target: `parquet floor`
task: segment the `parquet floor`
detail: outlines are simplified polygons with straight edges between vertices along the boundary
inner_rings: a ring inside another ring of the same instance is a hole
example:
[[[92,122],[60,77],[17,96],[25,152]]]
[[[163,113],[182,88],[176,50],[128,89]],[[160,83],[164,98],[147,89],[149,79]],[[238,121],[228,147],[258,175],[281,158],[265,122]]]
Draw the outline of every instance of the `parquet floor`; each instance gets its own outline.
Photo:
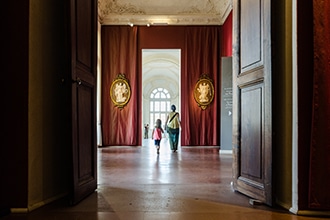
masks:
[[[312,220],[321,219],[314,217],[296,216],[280,208],[272,208],[265,205],[251,206],[248,197],[233,191],[231,187],[232,161],[231,155],[220,154],[217,148],[209,147],[204,148],[194,147],[180,147],[178,152],[174,153],[169,150],[169,145],[166,139],[162,139],[160,152],[159,156],[153,146],[153,142],[149,139],[144,141],[143,146],[137,147],[106,147],[98,149],[98,190],[76,206],[67,206],[65,201],[61,200],[45,206],[28,214],[12,214],[2,219],[18,219],[89,220],[188,220],[211,220],[215,219],[234,220]]]

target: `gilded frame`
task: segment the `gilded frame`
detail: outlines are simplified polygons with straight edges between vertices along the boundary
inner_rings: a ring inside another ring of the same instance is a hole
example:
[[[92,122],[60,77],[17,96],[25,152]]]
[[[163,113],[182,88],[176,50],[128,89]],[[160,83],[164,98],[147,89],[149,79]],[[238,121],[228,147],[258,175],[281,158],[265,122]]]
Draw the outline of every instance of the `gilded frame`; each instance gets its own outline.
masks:
[[[207,74],[202,74],[196,84],[193,92],[194,94],[194,98],[198,105],[200,107],[204,110],[211,104],[214,98],[214,89],[213,80],[209,78]]]
[[[110,90],[110,97],[115,106],[116,107],[121,108],[121,109],[125,107],[129,101],[131,96],[131,89],[128,80],[125,76],[124,74],[118,74],[118,75],[114,80],[111,85]]]

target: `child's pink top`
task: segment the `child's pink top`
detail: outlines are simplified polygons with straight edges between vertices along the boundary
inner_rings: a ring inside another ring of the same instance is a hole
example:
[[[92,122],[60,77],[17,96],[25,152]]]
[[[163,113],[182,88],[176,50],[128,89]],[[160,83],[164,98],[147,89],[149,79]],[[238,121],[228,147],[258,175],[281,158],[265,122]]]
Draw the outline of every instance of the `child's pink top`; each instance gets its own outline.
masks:
[[[162,136],[162,133],[161,128],[154,128],[154,132],[153,137],[155,140],[161,140]]]

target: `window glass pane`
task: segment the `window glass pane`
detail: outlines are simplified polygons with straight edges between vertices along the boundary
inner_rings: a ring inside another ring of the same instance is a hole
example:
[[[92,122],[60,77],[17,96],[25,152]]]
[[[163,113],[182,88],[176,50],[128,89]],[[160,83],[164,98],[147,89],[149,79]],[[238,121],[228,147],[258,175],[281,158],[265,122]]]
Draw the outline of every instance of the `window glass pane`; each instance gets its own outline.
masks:
[[[171,105],[169,100],[168,102],[167,100],[167,112],[169,112],[171,110],[170,105]]]
[[[168,92],[166,95],[167,97],[165,98],[170,99],[170,94]]]
[[[150,98],[153,99],[154,98],[154,94],[152,93],[151,92]]]
[[[161,91],[159,92],[163,91],[163,88],[158,88],[158,91]]]
[[[149,123],[149,128],[153,128],[154,115],[152,114],[150,114],[150,123],[149,121],[150,125]]]
[[[162,99],[166,99],[166,97],[165,93],[161,93],[161,97]]]
[[[153,112],[154,111],[154,107],[153,109],[154,105],[154,102],[152,101],[150,101],[150,112]]]
[[[154,122],[154,124],[156,120],[160,118],[160,113],[155,113],[155,117]]]
[[[153,111],[157,112],[160,111],[160,104],[157,100],[155,103],[155,110]]]
[[[161,110],[162,112],[166,112],[166,102],[165,101],[161,101]]]
[[[165,123],[166,121],[166,117],[167,115],[165,113],[161,113],[161,117],[160,117],[162,121],[162,127],[164,128]]]
[[[160,93],[156,93],[155,96],[155,98],[160,98]]]
[[[156,89],[154,89],[152,93],[155,93],[153,94],[157,93],[158,90]]]

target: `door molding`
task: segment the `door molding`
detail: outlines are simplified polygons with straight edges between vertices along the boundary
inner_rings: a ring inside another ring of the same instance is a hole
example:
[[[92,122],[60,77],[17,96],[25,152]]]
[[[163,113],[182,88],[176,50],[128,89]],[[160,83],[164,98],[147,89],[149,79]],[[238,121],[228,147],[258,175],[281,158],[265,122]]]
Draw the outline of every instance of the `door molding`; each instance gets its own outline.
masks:
[[[233,185],[234,189],[253,198],[272,206],[272,115],[271,56],[271,24],[270,22],[271,0],[234,0],[233,5],[233,101]]]

